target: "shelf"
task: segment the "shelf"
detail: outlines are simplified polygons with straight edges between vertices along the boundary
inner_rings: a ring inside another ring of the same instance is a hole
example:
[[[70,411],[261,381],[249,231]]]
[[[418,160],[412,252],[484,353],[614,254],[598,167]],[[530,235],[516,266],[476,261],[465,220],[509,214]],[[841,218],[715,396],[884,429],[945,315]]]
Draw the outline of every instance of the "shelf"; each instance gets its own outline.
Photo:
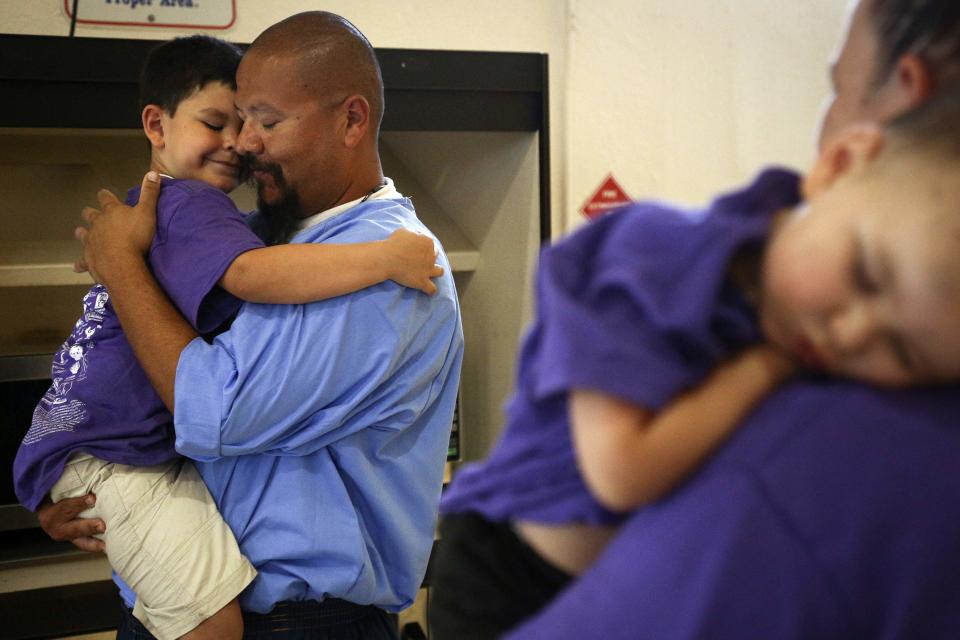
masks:
[[[25,545],[18,539],[15,544],[8,544],[4,539],[12,535],[21,536],[29,534],[6,534],[3,532],[18,530],[25,530],[38,531],[39,523],[35,514],[19,504],[5,504],[0,506],[0,565],[28,557],[35,557],[41,554],[49,555],[53,550],[45,546],[42,551],[35,551],[32,547]],[[45,541],[55,545],[59,544],[44,536]],[[58,554],[64,547],[56,547]]]
[[[62,263],[40,264],[0,265],[0,287],[51,286],[82,284],[91,285],[90,276],[85,273],[74,273],[72,264]]]
[[[29,263],[16,265],[0,265],[0,287],[38,287],[72,285],[80,285],[93,286],[90,277],[87,273],[74,273],[72,263]],[[475,271],[480,261],[479,252],[471,249],[454,249],[446,251],[453,272],[460,273]],[[436,224],[426,225],[436,233]],[[443,241],[445,248],[450,244]],[[437,236],[443,238],[442,234]]]
[[[0,288],[38,287],[84,285],[88,287],[93,285],[90,274],[73,272],[73,259],[78,255],[79,245],[75,242],[26,242],[13,246],[0,243]],[[418,211],[423,222],[441,239],[454,272],[475,271],[479,262],[479,253],[464,240],[461,233],[449,222],[440,217],[426,217]]]
[[[398,188],[413,199],[418,218],[434,233],[441,242],[454,272],[471,272],[476,270],[480,261],[480,253],[467,239],[463,233],[449,217],[442,212],[436,202],[425,195],[417,195],[418,186],[409,179],[404,180],[401,176],[400,169],[394,169],[391,175],[396,181]]]
[[[88,273],[75,273],[73,269],[73,260],[79,255],[80,245],[74,241],[52,241],[23,241],[13,245],[0,243],[0,287],[60,286],[65,285],[92,285],[92,280]]]
[[[449,250],[447,255],[454,273],[465,273],[475,271],[480,263],[480,253],[476,250]]]
[[[62,285],[42,287],[0,287],[0,294],[5,302],[0,308],[0,356],[13,356],[22,357],[53,353],[58,350],[73,328],[76,321],[82,313],[82,301],[90,287],[89,281],[81,285]]]
[[[51,363],[53,356],[53,350],[49,352],[26,355],[0,355],[0,383],[16,381],[39,380],[45,380],[49,383],[51,375]],[[3,512],[7,505],[0,505],[0,510],[4,517],[0,518],[0,531],[5,530],[4,522],[13,521],[18,527],[22,521],[21,514],[12,511]],[[7,517],[10,513],[17,517]]]
[[[0,126],[0,135],[10,135],[30,137],[42,137],[57,140],[65,138],[88,138],[93,137],[135,139],[142,142],[142,146],[146,144],[141,128],[74,128],[52,127],[24,127]]]
[[[97,581],[8,593],[0,595],[0,618],[3,622],[3,639],[8,640],[36,640],[40,638],[64,638],[82,634],[116,629],[119,613],[118,587],[109,579],[102,579]]]

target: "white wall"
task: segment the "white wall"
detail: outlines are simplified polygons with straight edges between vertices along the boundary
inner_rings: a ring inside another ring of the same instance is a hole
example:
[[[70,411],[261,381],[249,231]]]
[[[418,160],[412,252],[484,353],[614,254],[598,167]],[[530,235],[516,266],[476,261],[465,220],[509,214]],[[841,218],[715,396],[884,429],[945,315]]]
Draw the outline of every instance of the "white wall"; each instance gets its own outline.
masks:
[[[570,0],[566,82],[566,195],[568,228],[585,220],[578,211],[610,171],[632,199],[655,197],[696,204],[749,178],[760,165],[774,161],[804,169],[812,159],[821,103],[828,89],[827,62],[842,29],[845,0]]]

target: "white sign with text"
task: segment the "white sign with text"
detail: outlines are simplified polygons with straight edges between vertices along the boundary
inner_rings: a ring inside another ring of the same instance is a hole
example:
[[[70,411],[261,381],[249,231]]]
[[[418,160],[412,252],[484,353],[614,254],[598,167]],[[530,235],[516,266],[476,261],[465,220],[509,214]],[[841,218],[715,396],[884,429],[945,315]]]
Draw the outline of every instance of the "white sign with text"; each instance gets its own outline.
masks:
[[[190,28],[207,29],[226,29],[232,26],[236,19],[236,11],[235,0],[77,0],[77,24],[83,24]],[[64,8],[68,18],[73,19],[73,0],[64,0]]]

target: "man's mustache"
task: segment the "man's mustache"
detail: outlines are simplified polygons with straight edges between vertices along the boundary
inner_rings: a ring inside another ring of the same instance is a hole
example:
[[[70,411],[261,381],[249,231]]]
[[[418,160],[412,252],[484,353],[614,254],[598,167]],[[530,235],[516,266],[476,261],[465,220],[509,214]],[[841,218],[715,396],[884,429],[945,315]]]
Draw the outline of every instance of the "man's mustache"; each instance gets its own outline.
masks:
[[[281,169],[279,165],[272,163],[266,163],[259,161],[252,155],[243,155],[240,157],[241,169],[241,181],[246,182],[251,181],[253,172],[263,172],[271,175],[277,184],[282,184],[283,178]]]

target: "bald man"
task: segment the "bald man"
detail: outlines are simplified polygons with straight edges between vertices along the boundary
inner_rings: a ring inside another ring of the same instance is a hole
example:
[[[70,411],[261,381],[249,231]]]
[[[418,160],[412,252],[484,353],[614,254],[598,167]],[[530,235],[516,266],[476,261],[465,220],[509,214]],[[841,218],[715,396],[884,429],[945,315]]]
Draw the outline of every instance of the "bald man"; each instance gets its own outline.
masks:
[[[126,334],[152,383],[173,405],[177,451],[197,461],[197,468],[259,576],[241,596],[246,638],[394,638],[397,631],[388,613],[410,606],[424,576],[432,542],[462,356],[462,335],[457,299],[446,256],[437,256],[445,271],[435,296],[425,296],[390,282],[339,298],[298,306],[244,304],[229,329],[209,343],[198,337],[163,296],[144,261],[143,248],[151,237],[158,184],[145,179],[140,204],[133,210],[106,196],[101,201],[103,212],[90,212],[91,229],[84,235],[86,264],[108,288]],[[383,239],[399,227],[430,234],[417,219],[412,206],[383,175],[376,145],[384,100],[379,67],[369,41],[346,19],[322,11],[298,14],[267,29],[248,49],[237,73],[236,106],[244,122],[237,145],[248,159],[258,186],[258,212],[254,225],[271,241],[351,243]],[[97,543],[85,538],[102,522],[69,520],[65,505],[40,515],[49,534],[90,547]],[[126,609],[119,638],[150,637]],[[127,608],[136,596],[121,584]]]

